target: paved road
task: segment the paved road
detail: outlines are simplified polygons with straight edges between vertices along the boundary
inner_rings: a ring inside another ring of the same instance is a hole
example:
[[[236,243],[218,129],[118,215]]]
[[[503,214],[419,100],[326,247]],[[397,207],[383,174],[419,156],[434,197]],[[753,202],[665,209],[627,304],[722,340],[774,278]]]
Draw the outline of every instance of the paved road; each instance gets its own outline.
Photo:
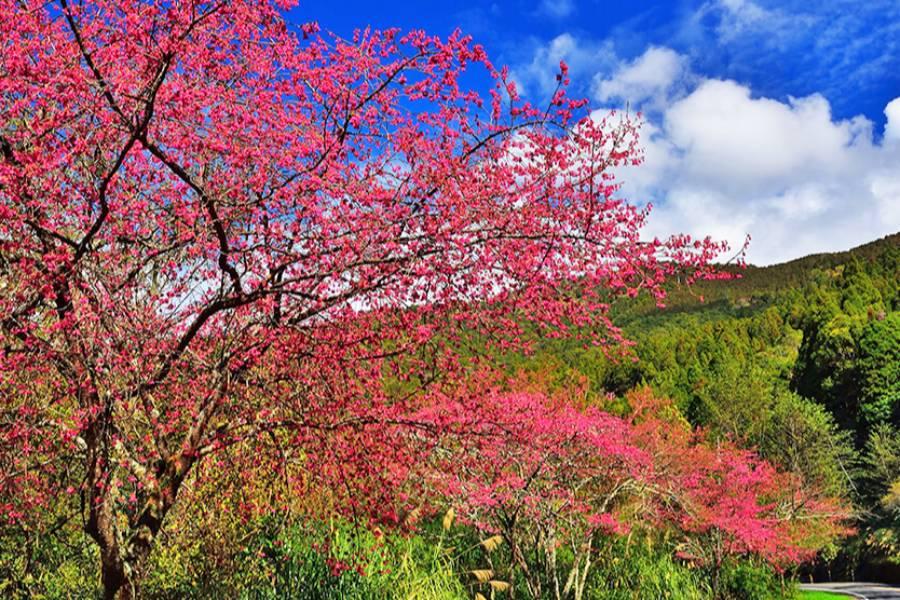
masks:
[[[896,587],[883,584],[859,582],[847,582],[845,583],[832,583],[802,584],[800,589],[825,591],[846,594],[864,600],[877,600],[900,599],[900,587]]]

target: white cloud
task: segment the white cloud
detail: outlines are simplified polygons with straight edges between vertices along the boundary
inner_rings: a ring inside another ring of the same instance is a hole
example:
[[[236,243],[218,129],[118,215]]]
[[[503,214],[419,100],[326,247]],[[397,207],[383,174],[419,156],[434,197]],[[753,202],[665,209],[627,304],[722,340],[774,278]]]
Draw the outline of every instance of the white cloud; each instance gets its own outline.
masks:
[[[884,113],[887,118],[887,122],[885,127],[884,136],[886,142],[900,142],[900,98],[895,98],[884,108]]]
[[[685,168],[694,179],[709,182],[727,189],[760,191],[787,186],[801,178],[810,178],[819,175],[844,173],[849,176],[856,170],[854,149],[864,151],[871,146],[871,123],[864,119],[833,123],[828,100],[818,95],[797,99],[791,98],[787,103],[765,98],[752,98],[750,89],[732,81],[706,80],[692,93],[669,106],[665,112],[664,125],[668,136],[675,145],[687,152]]]
[[[883,142],[877,142],[873,123],[862,116],[836,121],[826,98],[818,94],[784,101],[754,96],[750,88],[730,80],[706,79],[685,71],[687,62],[669,49],[651,48],[636,60],[620,64],[612,77],[598,78],[597,99],[625,99],[658,107],[641,129],[646,161],[640,166],[620,169],[624,196],[639,202],[654,202],[647,234],[663,236],[679,231],[726,240],[738,248],[747,234],[753,236],[747,259],[760,265],[778,262],[815,252],[845,249],[900,230],[900,97],[884,109],[888,119]],[[673,81],[686,81],[688,87],[673,86]]]
[[[892,229],[889,225],[893,224],[893,231],[897,230],[900,223],[900,178],[894,169],[886,169],[882,172],[872,175],[869,180],[869,185],[871,192],[875,199],[875,209],[881,223],[888,225],[888,230]]]
[[[760,97],[745,85],[731,80],[707,78],[691,70],[691,60],[669,48],[651,46],[635,59],[625,62],[616,55],[611,42],[587,42],[565,33],[536,49],[530,61],[513,70],[517,82],[525,84],[536,101],[556,87],[554,76],[561,58],[570,64],[573,81],[593,80],[592,96],[604,107],[622,107],[626,102],[648,116],[640,132],[645,161],[641,166],[620,168],[617,174],[623,184],[622,195],[637,203],[654,203],[646,234],[661,237],[677,232],[728,240],[733,247],[740,247],[746,235],[753,237],[746,258],[757,264],[772,264],[811,253],[846,249],[900,230],[900,97],[885,107],[887,123],[882,133],[864,116],[836,120],[828,99],[822,94],[783,99]],[[772,16],[746,0],[715,0],[720,11],[729,11],[731,29],[773,26],[756,20]]]
[[[541,0],[538,10],[538,14],[546,15],[557,19],[561,19],[569,16],[574,12],[575,6],[573,0]]]
[[[674,91],[674,87],[682,85],[689,72],[687,58],[668,48],[652,47],[633,61],[621,65],[610,78],[598,74],[594,79],[594,97],[605,103],[615,100],[638,104],[661,106]]]

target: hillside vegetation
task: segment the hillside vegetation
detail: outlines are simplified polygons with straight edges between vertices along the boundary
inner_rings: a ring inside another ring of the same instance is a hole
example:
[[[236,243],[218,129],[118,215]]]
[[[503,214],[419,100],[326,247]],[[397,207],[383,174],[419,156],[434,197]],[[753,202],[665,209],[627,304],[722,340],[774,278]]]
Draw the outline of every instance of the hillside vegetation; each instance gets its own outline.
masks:
[[[741,533],[708,525],[655,528],[638,499],[623,505],[619,516],[627,527],[613,535],[596,535],[594,548],[545,546],[549,539],[526,529],[485,538],[481,524],[454,519],[454,514],[400,515],[404,523],[420,520],[410,531],[365,527],[340,517],[318,518],[331,512],[335,493],[319,490],[297,500],[275,453],[236,451],[187,484],[191,501],[169,516],[162,545],[152,554],[142,595],[149,598],[513,598],[549,597],[556,572],[583,578],[572,597],[596,599],[670,598],[755,600],[800,597],[793,582],[800,578],[865,578],[899,581],[900,561],[900,233],[846,252],[816,255],[769,267],[735,270],[738,278],[672,288],[662,310],[650,297],[620,301],[612,307],[613,320],[634,343],[628,356],[608,356],[603,349],[571,339],[543,339],[530,355],[505,354],[507,372],[525,387],[567,395],[581,389],[581,402],[618,415],[633,426],[642,447],[665,459],[655,463],[678,472],[690,460],[716,461],[750,448],[788,476],[767,483],[791,489],[760,489],[760,497],[793,498],[821,511],[827,498],[842,498],[853,507],[852,531],[841,537],[827,527],[803,531],[803,543],[823,551],[800,571],[763,558],[770,549],[748,534],[748,545],[717,554],[722,544],[741,542]],[[71,497],[71,506],[60,505],[0,548],[0,591],[19,597],[96,597],[100,583],[94,568],[96,551],[71,516],[79,498]],[[712,469],[710,502],[728,501],[767,466],[751,461],[750,479],[729,480],[733,473]],[[546,588],[537,595],[527,588],[528,577]],[[538,507],[555,523],[553,502]],[[522,547],[512,550],[504,540],[517,538]],[[519,587],[505,588],[516,571]]]
[[[820,558],[819,575],[835,577],[871,577],[897,581],[900,576],[900,234],[895,234],[848,251],[813,255],[769,267],[730,268],[736,279],[700,282],[691,288],[673,288],[661,311],[649,297],[614,306],[615,320],[633,341],[636,360],[608,360],[599,349],[584,349],[570,342],[545,344],[529,363],[531,368],[551,364],[559,380],[585,377],[594,395],[621,394],[632,387],[648,385],[660,395],[674,399],[680,411],[694,425],[706,429],[714,436],[757,449],[764,457],[837,494],[852,499],[857,512],[856,535]]]

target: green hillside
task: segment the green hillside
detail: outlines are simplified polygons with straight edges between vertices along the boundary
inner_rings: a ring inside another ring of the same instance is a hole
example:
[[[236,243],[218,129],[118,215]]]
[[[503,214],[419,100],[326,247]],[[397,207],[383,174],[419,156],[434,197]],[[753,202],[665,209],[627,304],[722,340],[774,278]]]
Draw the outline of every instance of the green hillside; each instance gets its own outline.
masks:
[[[551,368],[561,381],[583,376],[597,398],[645,385],[674,400],[686,418],[714,434],[757,449],[762,455],[788,469],[799,471],[807,480],[851,499],[858,511],[857,535],[822,559],[833,573],[894,579],[900,577],[900,365],[900,233],[844,252],[813,255],[769,267],[728,268],[738,275],[732,280],[702,282],[690,288],[674,288],[661,311],[649,297],[613,307],[614,320],[636,344],[637,361],[608,359],[599,349],[585,349],[571,342],[548,342],[529,363],[530,368]]]
[[[769,305],[786,294],[798,291],[814,280],[851,262],[866,264],[876,262],[886,253],[900,249],[900,233],[896,233],[852,249],[840,252],[813,254],[786,262],[764,267],[748,265],[744,268],[727,264],[721,268],[735,277],[728,280],[700,281],[690,288],[682,287],[672,289],[665,308],[661,312],[652,300],[647,298],[629,302],[616,307],[619,324],[628,324],[643,317],[650,317],[649,321],[643,320],[642,324],[665,321],[674,313],[723,313],[731,315],[744,315]]]

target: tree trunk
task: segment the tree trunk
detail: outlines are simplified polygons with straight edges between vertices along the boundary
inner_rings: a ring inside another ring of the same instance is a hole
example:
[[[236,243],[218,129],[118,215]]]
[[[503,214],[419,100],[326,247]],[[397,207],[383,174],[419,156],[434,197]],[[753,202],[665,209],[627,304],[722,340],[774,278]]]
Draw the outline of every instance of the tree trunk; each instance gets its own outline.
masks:
[[[104,562],[102,569],[102,581],[104,592],[103,596],[105,600],[131,600],[137,597],[137,591],[133,579],[127,576],[122,564],[108,564]]]
[[[131,600],[138,597],[139,586],[149,556],[162,524],[162,518],[172,504],[160,502],[159,494],[154,494],[146,502],[135,524],[129,531],[127,542],[117,536],[113,537],[110,544],[110,537],[105,537],[100,541],[102,577],[104,596],[107,600]]]
[[[574,592],[574,600],[582,600],[584,593],[592,561],[591,557],[593,542],[593,534],[588,539],[587,545],[583,552],[584,560],[583,567],[580,573],[576,574],[576,578]]]
[[[108,449],[96,442],[99,436],[89,435],[86,441],[89,451],[89,492],[85,499],[89,505],[89,515],[84,529],[99,546],[101,559],[101,578],[105,598],[109,600],[130,600],[138,597],[139,586],[147,560],[162,526],[164,517],[174,504],[181,484],[194,463],[194,459],[185,457],[158,463],[156,476],[145,480],[145,496],[140,511],[127,517],[115,509],[117,498],[116,493],[110,483],[110,473],[101,466],[110,462]],[[122,525],[127,520],[128,526]]]
[[[139,596],[138,589],[146,563],[161,528],[165,516],[174,504],[182,483],[198,459],[198,449],[206,426],[216,409],[217,403],[204,408],[182,444],[183,451],[176,455],[166,455],[152,465],[142,465],[129,457],[128,467],[131,473],[143,483],[143,505],[138,512],[126,515],[116,511],[118,492],[114,489],[111,465],[119,462],[118,447],[111,437],[114,428],[111,405],[107,401],[106,408],[85,432],[82,441],[86,454],[86,491],[82,499],[82,506],[88,505],[88,516],[84,528],[101,550],[101,578],[104,590],[104,597],[110,600],[130,600]],[[222,398],[227,390],[227,377],[220,386],[218,400]],[[95,404],[100,405],[99,396],[94,395]]]

